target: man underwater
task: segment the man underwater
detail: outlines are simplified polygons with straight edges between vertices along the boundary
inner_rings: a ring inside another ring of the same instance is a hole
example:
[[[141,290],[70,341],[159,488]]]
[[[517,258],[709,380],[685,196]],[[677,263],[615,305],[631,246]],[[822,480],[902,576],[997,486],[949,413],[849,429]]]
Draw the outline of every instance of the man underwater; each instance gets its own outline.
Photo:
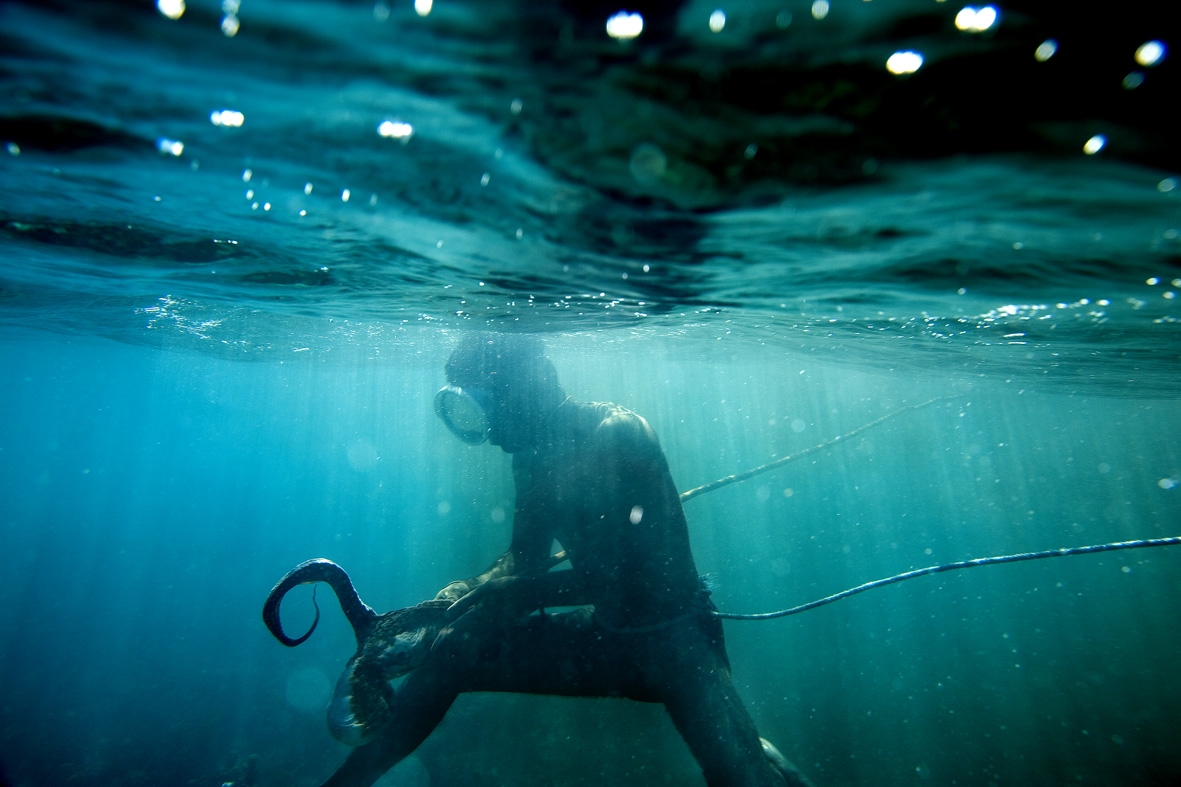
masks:
[[[453,601],[450,624],[438,635],[429,658],[385,698],[392,713],[374,739],[355,749],[324,787],[363,787],[414,751],[429,735],[461,692],[494,691],[591,697],[618,697],[663,704],[713,787],[773,787],[808,785],[807,780],[769,743],[760,738],[733,685],[721,626],[694,564],[682,506],[657,437],[644,418],[613,404],[576,402],[565,394],[539,340],[521,335],[477,334],[464,337],[445,366],[449,383],[436,397],[436,411],[457,436],[472,445],[487,441],[511,454],[516,496],[510,547],[484,573],[443,587],[436,598]],[[554,540],[563,546],[572,568],[549,571]],[[530,615],[541,608],[581,606],[570,613]]]

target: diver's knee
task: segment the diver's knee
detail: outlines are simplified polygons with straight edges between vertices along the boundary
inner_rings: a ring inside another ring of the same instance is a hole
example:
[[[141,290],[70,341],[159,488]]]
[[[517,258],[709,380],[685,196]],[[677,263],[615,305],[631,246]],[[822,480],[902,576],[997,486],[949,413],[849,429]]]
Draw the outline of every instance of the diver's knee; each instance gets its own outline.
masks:
[[[764,738],[760,738],[763,753],[775,769],[784,779],[788,787],[814,787],[810,781],[769,741]]]

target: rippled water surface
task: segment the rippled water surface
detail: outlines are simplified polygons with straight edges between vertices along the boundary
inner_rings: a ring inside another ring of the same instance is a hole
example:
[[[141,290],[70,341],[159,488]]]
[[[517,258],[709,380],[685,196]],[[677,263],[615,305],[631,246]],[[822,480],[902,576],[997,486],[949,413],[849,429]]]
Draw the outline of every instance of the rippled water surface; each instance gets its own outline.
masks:
[[[926,3],[837,6],[820,21],[809,10],[737,5],[720,33],[711,33],[696,5],[650,13],[649,33],[628,44],[605,38],[593,6],[442,3],[424,18],[406,4],[251,2],[231,13],[196,2],[175,22],[144,3],[10,4],[4,10],[6,39],[2,232],[10,265],[3,275],[9,323],[102,332],[127,342],[178,342],[255,353],[351,341],[344,320],[387,334],[402,325],[495,326],[554,331],[626,327],[650,336],[681,332],[689,322],[812,351],[830,345],[861,360],[980,365],[1137,390],[1171,390],[1180,250],[1174,170],[1179,160],[1160,113],[1177,80],[1171,59],[1144,69],[1132,57],[1136,36],[1171,22],[1166,13],[1120,22],[1072,16],[1052,7],[1007,10],[994,31],[974,36],[955,31],[952,10]],[[923,70],[904,79],[886,73],[883,54],[906,45],[928,53]],[[1059,53],[1040,64],[1031,52],[1059,29]],[[1097,131],[1109,141],[1096,157],[1081,152]],[[1135,91],[1120,86],[1124,68],[1143,75]],[[241,126],[210,122],[228,108]],[[218,29],[228,18],[239,24],[233,38]]]
[[[0,4],[0,514],[0,547],[8,564],[0,637],[0,784],[320,784],[346,754],[323,730],[323,702],[352,646],[347,627],[328,611],[317,637],[293,652],[270,640],[257,615],[270,584],[300,560],[327,555],[348,568],[369,603],[382,610],[409,605],[484,567],[506,544],[512,489],[503,455],[456,444],[434,420],[430,404],[455,337],[474,328],[541,333],[571,395],[626,404],[653,422],[682,489],[800,451],[897,411],[882,424],[777,471],[687,504],[695,553],[726,611],[778,609],[909,568],[991,554],[1181,534],[1181,408],[1177,400],[1181,273],[1181,159],[1168,109],[1179,92],[1173,7],[1081,9],[1068,2],[1013,2],[981,33],[956,29],[962,6],[933,0],[708,3],[644,0],[639,38],[609,39],[610,3],[543,0],[349,2],[53,0]],[[788,621],[727,627],[738,686],[758,725],[820,786],[849,784],[1171,784],[1181,780],[1181,687],[1174,674],[1177,551],[1156,549],[922,579]],[[658,707],[540,698],[465,696],[422,750],[388,777],[393,784],[698,784],[697,768]],[[922,54],[917,73],[892,75],[885,64],[896,51]]]

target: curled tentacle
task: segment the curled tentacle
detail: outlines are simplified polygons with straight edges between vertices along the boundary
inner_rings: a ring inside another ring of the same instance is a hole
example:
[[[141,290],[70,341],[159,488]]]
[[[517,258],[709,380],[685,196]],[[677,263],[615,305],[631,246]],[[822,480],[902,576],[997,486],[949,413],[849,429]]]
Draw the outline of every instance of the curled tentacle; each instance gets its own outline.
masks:
[[[352,626],[359,646],[363,644],[377,618],[377,614],[361,600],[348,575],[340,566],[327,559],[313,559],[300,564],[285,575],[269,593],[263,608],[263,620],[269,631],[283,644],[289,647],[295,647],[308,639],[314,631],[319,621],[319,609],[313,593],[313,602],[316,612],[315,618],[307,633],[297,638],[291,638],[284,633],[279,615],[279,607],[284,596],[293,588],[302,584],[325,582],[332,588],[346,617]]]

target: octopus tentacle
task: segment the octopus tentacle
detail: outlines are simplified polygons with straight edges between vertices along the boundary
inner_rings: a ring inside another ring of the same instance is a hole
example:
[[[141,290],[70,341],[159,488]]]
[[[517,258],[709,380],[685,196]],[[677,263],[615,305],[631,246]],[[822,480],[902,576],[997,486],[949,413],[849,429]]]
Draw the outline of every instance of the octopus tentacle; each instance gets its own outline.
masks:
[[[263,608],[263,620],[269,631],[285,646],[294,647],[307,640],[314,631],[319,622],[320,612],[313,593],[313,602],[316,612],[312,625],[306,633],[296,638],[288,637],[283,630],[279,615],[279,609],[282,598],[297,585],[321,582],[328,584],[335,593],[342,610],[352,627],[359,647],[364,642],[378,617],[374,610],[362,601],[347,573],[338,565],[328,559],[313,559],[300,564],[285,575],[269,593]]]

